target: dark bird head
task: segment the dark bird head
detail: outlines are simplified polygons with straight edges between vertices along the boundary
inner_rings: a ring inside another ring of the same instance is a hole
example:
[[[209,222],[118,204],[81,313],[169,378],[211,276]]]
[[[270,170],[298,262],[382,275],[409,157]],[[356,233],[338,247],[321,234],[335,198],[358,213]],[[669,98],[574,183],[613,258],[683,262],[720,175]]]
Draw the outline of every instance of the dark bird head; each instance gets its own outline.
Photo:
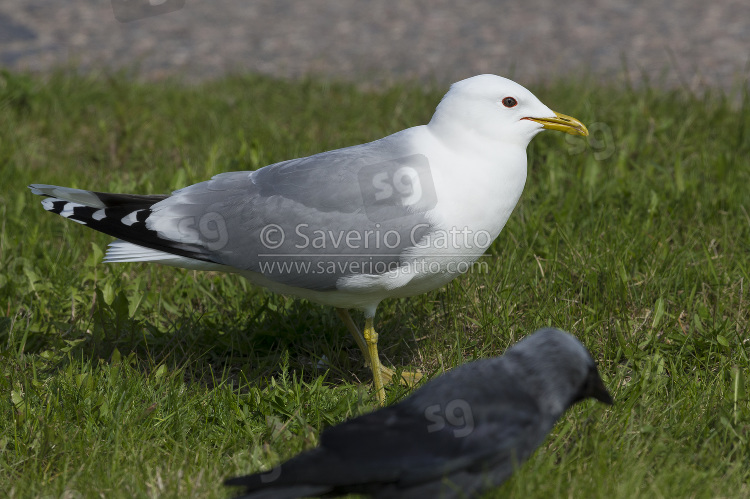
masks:
[[[592,398],[611,405],[613,401],[600,376],[595,363],[589,352],[574,336],[558,329],[546,328],[538,331],[520,341],[506,352],[507,366],[537,402],[545,413],[557,418],[572,405],[587,398]]]

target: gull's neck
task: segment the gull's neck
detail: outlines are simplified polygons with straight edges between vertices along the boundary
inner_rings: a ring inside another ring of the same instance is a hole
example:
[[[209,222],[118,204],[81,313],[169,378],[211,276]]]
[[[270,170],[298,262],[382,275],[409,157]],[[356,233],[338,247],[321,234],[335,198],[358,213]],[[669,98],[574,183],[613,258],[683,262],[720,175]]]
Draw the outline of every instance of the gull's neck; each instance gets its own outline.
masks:
[[[448,148],[461,155],[471,155],[481,157],[491,162],[501,161],[509,152],[516,155],[521,154],[525,156],[525,151],[529,141],[515,139],[509,140],[501,135],[495,135],[488,133],[485,127],[476,126],[465,116],[456,117],[454,113],[442,112],[439,107],[432,119],[426,126],[433,136]]]

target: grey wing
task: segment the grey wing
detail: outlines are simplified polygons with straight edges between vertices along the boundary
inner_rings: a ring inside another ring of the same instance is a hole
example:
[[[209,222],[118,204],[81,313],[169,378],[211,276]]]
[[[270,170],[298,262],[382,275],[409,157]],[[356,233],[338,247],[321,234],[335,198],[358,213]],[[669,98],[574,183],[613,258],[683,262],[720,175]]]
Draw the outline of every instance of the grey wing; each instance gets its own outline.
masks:
[[[426,214],[435,204],[434,189],[426,156],[409,153],[405,144],[391,136],[379,141],[270,165],[254,172],[236,172],[220,174],[207,181],[176,191],[169,197],[153,205],[145,226],[161,239],[189,247],[205,260],[263,274],[276,282],[316,290],[334,290],[338,278],[358,274],[381,274],[400,265],[404,250],[415,245],[431,228]]]
[[[491,476],[495,483],[500,483],[511,475],[515,466],[523,461],[538,444],[539,414],[529,400],[523,398],[512,403],[505,401],[489,404],[491,418],[482,418],[477,410],[475,426],[468,428],[462,424],[455,425],[446,419],[441,426],[431,407],[421,407],[397,406],[366,415],[325,431],[321,437],[321,446],[282,465],[284,485],[328,486],[335,492],[373,492],[383,487],[399,491],[442,483],[445,478],[467,476],[473,481],[482,480],[481,476]],[[249,485],[254,479],[244,482]]]
[[[420,415],[411,423],[413,431],[402,431],[402,446],[419,450],[405,453],[409,460],[404,466],[399,482],[402,486],[409,486],[434,479],[439,476],[459,476],[463,473],[475,474],[487,472],[498,483],[509,477],[515,466],[523,462],[544,439],[553,422],[542,413],[536,400],[525,390],[520,388],[513,375],[507,372],[502,357],[475,361],[459,367],[431,381],[402,403],[411,413]],[[376,434],[372,434],[373,439],[379,438]]]
[[[523,446],[529,435],[538,427],[539,419],[532,406],[525,405],[528,400],[492,404],[495,417],[483,420],[468,434],[450,423],[438,429],[433,427],[434,423],[428,416],[429,408],[416,408],[403,403],[362,416],[327,430],[321,436],[321,446],[301,454],[282,464],[277,468],[279,472],[272,482],[263,473],[230,479],[225,484],[244,486],[247,493],[267,490],[276,494],[289,490],[294,491],[304,487],[319,493],[338,495],[353,492],[398,497],[410,490],[440,490],[444,478],[467,476],[471,482],[479,482],[483,473],[491,474],[495,484],[505,479],[513,472],[514,462],[512,456],[516,448]],[[432,497],[440,494],[422,494],[418,497]]]
[[[321,443],[327,449],[335,449],[345,463],[349,460],[342,453],[353,459],[364,450],[370,463],[386,474],[391,474],[395,482],[405,486],[436,479],[463,470],[481,471],[484,466],[494,466],[507,462],[511,472],[513,455],[518,454],[520,460],[527,452],[528,443],[536,440],[537,431],[542,422],[536,404],[524,395],[512,400],[482,402],[482,408],[477,404],[466,403],[451,406],[451,401],[408,411],[404,416],[394,416],[390,418],[366,417],[347,427],[335,428],[322,436]],[[348,472],[356,474],[356,467]]]
[[[523,462],[544,439],[553,422],[543,415],[537,403],[504,368],[504,362],[502,358],[477,361],[457,368],[429,382],[408,398],[398,404],[358,417],[326,430],[321,435],[319,447],[291,459],[280,466],[280,476],[270,484],[262,475],[252,475],[235,479],[228,483],[245,486],[248,492],[266,489],[285,490],[290,487],[320,487],[319,492],[338,494],[352,492],[381,494],[385,497],[432,497],[444,494],[443,483],[446,478],[468,492],[488,483],[499,484],[511,475],[515,467]]]

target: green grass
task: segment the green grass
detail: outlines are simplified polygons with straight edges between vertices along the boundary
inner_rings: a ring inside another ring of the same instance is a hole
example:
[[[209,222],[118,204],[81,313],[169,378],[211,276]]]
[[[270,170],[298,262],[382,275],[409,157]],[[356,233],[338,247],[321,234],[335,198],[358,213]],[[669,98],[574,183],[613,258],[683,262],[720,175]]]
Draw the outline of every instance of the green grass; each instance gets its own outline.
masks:
[[[228,497],[219,482],[226,476],[266,469],[315,443],[320,430],[375,407],[361,355],[332,309],[270,294],[237,277],[134,264],[106,265],[100,262],[109,238],[45,212],[25,185],[36,182],[115,192],[164,193],[225,171],[256,168],[272,162],[367,141],[428,120],[444,89],[424,90],[409,84],[375,93],[317,80],[292,82],[238,75],[198,86],[136,83],[121,75],[90,78],[61,73],[42,79],[2,72],[0,92],[0,488],[12,497]],[[494,497],[733,497],[750,495],[750,409],[743,385],[750,375],[747,345],[750,253],[750,99],[735,104],[719,95],[695,96],[646,88],[635,90],[579,81],[531,88],[549,106],[593,125],[590,143],[550,132],[535,138],[529,150],[529,179],[519,206],[485,258],[487,272],[469,273],[444,288],[412,299],[383,302],[377,319],[382,355],[387,364],[421,369],[430,375],[476,358],[497,355],[522,336],[549,323],[575,333],[591,349],[617,402],[611,409],[588,402],[571,410],[531,460]],[[408,394],[407,388],[389,387],[390,403]],[[325,355],[331,366],[327,373],[316,366]]]

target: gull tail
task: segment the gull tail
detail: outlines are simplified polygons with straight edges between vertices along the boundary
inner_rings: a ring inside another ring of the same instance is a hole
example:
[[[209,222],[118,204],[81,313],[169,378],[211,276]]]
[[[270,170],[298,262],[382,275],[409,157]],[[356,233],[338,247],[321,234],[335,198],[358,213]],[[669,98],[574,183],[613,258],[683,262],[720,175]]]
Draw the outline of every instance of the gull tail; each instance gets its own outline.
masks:
[[[47,198],[42,201],[43,208],[67,219],[120,239],[111,243],[105,257],[104,262],[155,262],[178,267],[202,270],[227,270],[226,266],[214,262],[197,246],[161,238],[158,232],[147,227],[146,220],[151,215],[153,206],[169,197],[169,195],[139,195],[106,193],[42,184],[33,184],[29,186],[32,193]]]

